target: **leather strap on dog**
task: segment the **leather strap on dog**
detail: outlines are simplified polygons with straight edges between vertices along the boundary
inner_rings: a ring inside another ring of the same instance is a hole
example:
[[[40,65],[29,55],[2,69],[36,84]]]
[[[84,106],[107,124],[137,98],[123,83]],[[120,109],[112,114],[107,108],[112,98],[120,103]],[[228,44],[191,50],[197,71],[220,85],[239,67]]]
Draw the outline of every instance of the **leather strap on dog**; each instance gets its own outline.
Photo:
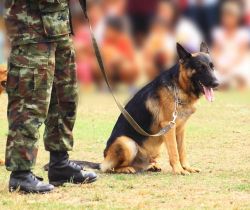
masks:
[[[115,96],[108,80],[104,66],[101,54],[93,31],[90,22],[90,20],[87,13],[87,7],[86,0],[79,0],[80,3],[84,13],[85,18],[87,19],[91,35],[92,41],[93,46],[95,53],[101,72],[108,87],[109,91],[118,107],[124,117],[135,130],[140,134],[144,136],[151,137],[157,137],[161,136],[165,134],[172,128],[176,125],[175,124],[177,116],[178,98],[178,94],[176,85],[173,85],[173,88],[175,104],[172,121],[170,121],[168,125],[155,134],[150,134],[143,129],[134,119],[124,108]]]

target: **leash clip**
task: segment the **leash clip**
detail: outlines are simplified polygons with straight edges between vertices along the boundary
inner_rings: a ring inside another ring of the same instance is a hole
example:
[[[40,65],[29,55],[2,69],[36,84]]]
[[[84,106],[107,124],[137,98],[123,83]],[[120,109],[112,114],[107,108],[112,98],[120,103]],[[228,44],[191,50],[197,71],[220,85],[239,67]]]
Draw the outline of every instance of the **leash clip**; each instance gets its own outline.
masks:
[[[177,111],[173,112],[173,118],[171,122],[170,120],[170,124],[175,125],[176,123],[177,115]]]

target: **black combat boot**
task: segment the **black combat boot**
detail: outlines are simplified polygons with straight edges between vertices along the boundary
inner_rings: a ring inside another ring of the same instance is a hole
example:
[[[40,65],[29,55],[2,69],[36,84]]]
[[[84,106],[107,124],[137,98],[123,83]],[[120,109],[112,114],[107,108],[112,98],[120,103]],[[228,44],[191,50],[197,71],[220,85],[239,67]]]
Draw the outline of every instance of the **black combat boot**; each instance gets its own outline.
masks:
[[[11,173],[9,183],[9,191],[12,192],[16,190],[18,190],[22,192],[31,193],[45,193],[53,190],[54,188],[54,186],[50,184],[46,184],[42,182],[44,180],[41,178],[36,176],[30,171],[16,171]]]
[[[82,167],[69,160],[69,156],[67,152],[50,152],[50,160],[48,174],[49,182],[55,186],[59,186],[64,184],[65,183],[72,183],[76,184],[83,183],[89,183],[93,182],[97,180],[97,175],[93,172],[88,172],[82,171],[83,169]]]

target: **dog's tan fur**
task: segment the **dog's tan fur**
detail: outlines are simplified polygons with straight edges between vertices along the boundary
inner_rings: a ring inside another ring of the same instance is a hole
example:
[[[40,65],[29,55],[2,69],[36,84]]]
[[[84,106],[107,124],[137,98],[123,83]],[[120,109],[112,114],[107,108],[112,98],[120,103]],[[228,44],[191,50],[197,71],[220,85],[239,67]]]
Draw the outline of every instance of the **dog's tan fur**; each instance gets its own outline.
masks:
[[[199,169],[193,168],[189,165],[187,158],[184,135],[185,133],[185,125],[188,119],[195,111],[195,104],[198,98],[196,96],[189,93],[190,84],[189,79],[192,75],[192,71],[187,71],[182,68],[184,68],[181,64],[179,79],[178,83],[180,87],[178,97],[185,103],[178,107],[178,111],[179,115],[177,119],[175,127],[171,129],[168,133],[161,137],[151,137],[146,140],[143,145],[139,146],[135,141],[125,136],[120,137],[115,141],[106,152],[104,160],[101,165],[101,170],[106,172],[111,170],[118,173],[134,173],[141,170],[158,171],[161,169],[157,164],[157,160],[160,155],[161,148],[165,145],[167,149],[169,157],[169,161],[175,174],[187,174],[201,171]],[[154,133],[169,124],[172,119],[172,114],[174,110],[174,97],[172,92],[165,88],[161,88],[158,92],[159,99],[151,99],[146,102],[147,108],[154,116],[154,122],[152,123],[151,132]]]

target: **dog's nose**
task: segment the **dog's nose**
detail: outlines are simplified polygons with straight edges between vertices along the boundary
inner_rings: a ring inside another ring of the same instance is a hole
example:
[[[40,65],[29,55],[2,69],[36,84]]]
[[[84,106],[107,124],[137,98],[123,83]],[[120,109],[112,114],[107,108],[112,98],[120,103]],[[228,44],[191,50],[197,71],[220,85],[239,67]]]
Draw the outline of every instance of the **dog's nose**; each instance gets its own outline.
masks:
[[[215,80],[211,82],[211,87],[214,88],[218,87],[220,84],[218,80]]]

